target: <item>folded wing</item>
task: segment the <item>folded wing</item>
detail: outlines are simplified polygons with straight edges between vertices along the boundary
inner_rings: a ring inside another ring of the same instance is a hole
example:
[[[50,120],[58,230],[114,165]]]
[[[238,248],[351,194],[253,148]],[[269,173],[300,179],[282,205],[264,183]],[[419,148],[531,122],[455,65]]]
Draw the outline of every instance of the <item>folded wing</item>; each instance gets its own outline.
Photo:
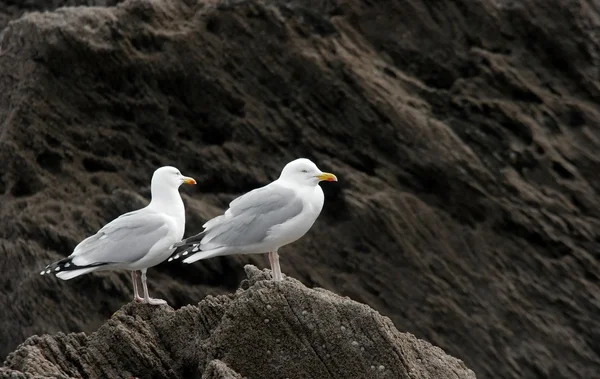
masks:
[[[232,201],[229,208],[224,215],[216,217],[205,224],[205,235],[200,244],[201,250],[209,250],[221,247],[234,247],[245,246],[259,243],[267,237],[270,229],[287,221],[299,215],[304,207],[302,201],[292,189],[280,186],[275,183],[274,184],[252,191]]]
[[[169,230],[167,222],[164,215],[149,211],[145,208],[140,210],[124,214],[106,225],[95,234],[87,238],[78,244],[70,256],[47,266],[42,273],[73,271],[112,264],[125,263],[132,263],[144,257],[154,245],[168,234]]]
[[[210,220],[204,224],[204,231],[177,244],[180,248],[173,254],[171,260],[187,254],[185,253],[211,250],[221,248],[231,248],[247,246],[259,243],[267,238],[271,229],[275,226],[280,225],[302,213],[303,205],[302,199],[297,196],[294,190],[274,183],[251,191],[231,202],[229,208],[225,213]]]

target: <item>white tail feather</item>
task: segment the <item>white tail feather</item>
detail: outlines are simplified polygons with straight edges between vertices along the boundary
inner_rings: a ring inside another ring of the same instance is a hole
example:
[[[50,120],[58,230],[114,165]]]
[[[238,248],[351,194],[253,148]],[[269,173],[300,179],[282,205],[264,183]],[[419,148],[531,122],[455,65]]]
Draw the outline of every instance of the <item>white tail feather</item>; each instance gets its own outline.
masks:
[[[189,264],[195,262],[199,260],[206,259],[222,255],[222,253],[228,248],[219,248],[215,249],[206,251],[201,251],[191,255],[182,261],[185,263]]]
[[[58,272],[56,275],[57,277],[63,280],[68,280],[87,273],[94,271],[100,267],[90,267],[88,268],[84,268],[75,270]]]

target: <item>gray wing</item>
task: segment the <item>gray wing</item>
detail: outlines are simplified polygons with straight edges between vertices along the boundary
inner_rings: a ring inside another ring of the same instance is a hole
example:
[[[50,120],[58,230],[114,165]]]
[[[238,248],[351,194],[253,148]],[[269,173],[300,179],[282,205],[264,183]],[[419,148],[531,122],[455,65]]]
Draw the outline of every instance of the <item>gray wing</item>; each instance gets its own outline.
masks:
[[[232,201],[229,208],[224,214],[209,221],[205,224],[205,235],[200,244],[202,250],[208,250],[220,247],[231,246],[245,246],[261,242],[266,238],[270,229],[274,226],[279,225],[299,215],[304,207],[302,201],[292,189],[281,186],[275,182],[267,186],[254,190]]]
[[[150,212],[145,208],[140,210],[124,214],[103,227],[94,235],[87,238],[77,245],[71,257],[74,265],[81,266],[95,265],[103,263],[130,263],[138,260],[145,256],[153,245],[168,234],[169,228],[163,215],[155,212]]]

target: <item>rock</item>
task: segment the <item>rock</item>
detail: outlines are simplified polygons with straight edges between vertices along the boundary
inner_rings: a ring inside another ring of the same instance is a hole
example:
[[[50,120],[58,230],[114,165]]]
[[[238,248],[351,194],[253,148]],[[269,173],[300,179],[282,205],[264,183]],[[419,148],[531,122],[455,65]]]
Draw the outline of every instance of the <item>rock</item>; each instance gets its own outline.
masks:
[[[186,237],[199,231],[206,220],[220,213],[232,198],[274,179],[287,161],[304,155],[338,176],[340,183],[323,185],[327,201],[320,217],[306,237],[280,250],[282,271],[309,285],[325,288],[365,304],[390,317],[396,326],[464,360],[481,378],[596,378],[600,369],[600,199],[599,157],[600,145],[598,6],[592,0],[544,1],[457,0],[453,1],[281,0],[128,0],[111,7],[76,7],[36,13],[67,2],[34,0],[19,8],[0,36],[0,341],[0,358],[32,335],[95,331],[132,296],[128,273],[92,274],[66,282],[37,274],[48,263],[70,254],[75,245],[114,217],[147,203],[150,177],[157,165],[172,164],[199,181],[197,187],[181,189],[187,209]],[[209,259],[192,265],[164,264],[149,270],[150,291],[177,309],[206,297],[234,291],[243,277],[245,263],[265,267],[267,259],[257,255]],[[203,309],[203,323],[220,323],[224,299],[213,298]]]
[[[398,332],[390,320],[369,307],[323,289],[310,289],[288,276],[282,283],[265,279],[264,272],[249,264],[246,268],[248,289],[239,289],[235,294],[204,298],[197,306],[187,306],[178,310],[165,306],[160,307],[131,303],[122,307],[97,331],[87,336],[82,333],[32,336],[8,356],[0,378],[8,378],[15,374],[80,378],[132,377],[147,378],[184,378],[197,377],[219,379],[308,377],[331,378],[475,378],[475,374],[460,360],[449,356],[440,349],[409,334]],[[220,318],[205,314],[211,308]]]
[[[208,364],[206,369],[202,376],[207,379],[241,379],[242,377],[237,373],[230,369],[226,364],[219,360],[211,360]]]
[[[11,0],[0,0],[0,36],[3,29],[4,29],[10,20],[18,18],[29,12],[40,11],[50,11],[61,7],[72,6],[113,6],[122,1],[123,0],[26,0],[18,2]]]

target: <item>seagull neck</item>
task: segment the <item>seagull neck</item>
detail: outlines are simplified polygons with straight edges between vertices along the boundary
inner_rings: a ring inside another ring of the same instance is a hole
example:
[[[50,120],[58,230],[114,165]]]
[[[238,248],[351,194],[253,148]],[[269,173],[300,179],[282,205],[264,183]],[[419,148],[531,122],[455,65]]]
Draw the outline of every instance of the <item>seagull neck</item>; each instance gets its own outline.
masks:
[[[153,187],[152,190],[152,198],[149,206],[161,212],[174,216],[178,215],[184,211],[184,206],[179,192],[177,188],[162,188],[158,189]]]

